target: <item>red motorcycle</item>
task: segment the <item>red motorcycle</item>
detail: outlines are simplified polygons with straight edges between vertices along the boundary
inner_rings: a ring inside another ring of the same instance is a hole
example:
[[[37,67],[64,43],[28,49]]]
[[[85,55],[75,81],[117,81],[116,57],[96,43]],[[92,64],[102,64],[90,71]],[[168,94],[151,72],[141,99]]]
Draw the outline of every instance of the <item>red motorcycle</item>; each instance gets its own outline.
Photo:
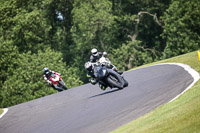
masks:
[[[60,75],[55,73],[56,74],[52,74],[50,80],[51,82],[52,80],[52,85],[54,88],[55,89],[59,91],[67,90],[67,88]]]

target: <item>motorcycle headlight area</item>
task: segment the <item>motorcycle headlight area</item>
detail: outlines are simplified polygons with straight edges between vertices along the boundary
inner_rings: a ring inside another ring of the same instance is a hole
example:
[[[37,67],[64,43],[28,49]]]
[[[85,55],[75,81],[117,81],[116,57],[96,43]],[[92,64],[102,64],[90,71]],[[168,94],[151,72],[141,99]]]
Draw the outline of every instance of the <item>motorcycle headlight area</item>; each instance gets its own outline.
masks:
[[[105,76],[107,71],[105,69],[104,68],[103,73]]]

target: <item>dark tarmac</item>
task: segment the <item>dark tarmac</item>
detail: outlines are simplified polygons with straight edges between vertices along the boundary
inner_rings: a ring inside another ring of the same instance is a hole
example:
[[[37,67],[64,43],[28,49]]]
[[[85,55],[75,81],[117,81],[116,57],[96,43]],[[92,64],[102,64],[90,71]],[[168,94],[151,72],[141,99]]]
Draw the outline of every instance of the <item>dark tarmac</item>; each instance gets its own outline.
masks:
[[[106,133],[112,131],[125,124],[133,120],[168,102],[186,89],[194,80],[192,76],[180,66],[166,64],[164,65],[160,65],[143,68],[130,71],[123,74],[124,78],[129,82],[129,86],[122,90],[106,88],[108,90],[103,91],[96,85],[87,84],[62,92],[58,93],[21,104],[15,106],[9,107],[8,113],[0,119],[0,133]]]

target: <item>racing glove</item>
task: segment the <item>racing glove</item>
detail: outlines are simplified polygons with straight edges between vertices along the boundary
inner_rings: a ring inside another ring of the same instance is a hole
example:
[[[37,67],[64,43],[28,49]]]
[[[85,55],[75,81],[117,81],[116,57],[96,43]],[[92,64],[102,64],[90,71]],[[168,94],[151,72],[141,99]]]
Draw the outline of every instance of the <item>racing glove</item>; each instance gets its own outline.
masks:
[[[52,84],[52,82],[48,80],[47,81],[51,86]]]
[[[94,78],[90,78],[89,80],[91,83],[91,84],[95,85],[97,82],[98,81]]]

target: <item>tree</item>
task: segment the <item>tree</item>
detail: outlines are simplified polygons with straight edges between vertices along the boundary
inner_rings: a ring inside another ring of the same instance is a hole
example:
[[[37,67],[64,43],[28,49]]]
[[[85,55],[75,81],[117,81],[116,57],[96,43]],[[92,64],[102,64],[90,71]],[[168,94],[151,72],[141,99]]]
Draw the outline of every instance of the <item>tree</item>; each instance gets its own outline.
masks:
[[[55,71],[61,73],[61,76],[66,84],[67,87],[70,88],[81,85],[83,83],[82,82],[77,75],[77,69],[71,68],[67,68],[65,63],[63,63],[62,58],[62,54],[59,52],[54,51],[49,48],[44,51],[39,51],[38,54],[31,54],[31,52],[20,54],[19,58],[17,58],[17,63],[18,61],[19,65],[13,73],[13,74],[8,76],[8,78],[4,83],[1,91],[1,95],[2,99],[0,103],[0,107],[6,107],[14,105],[21,103],[38,98],[57,92],[57,91],[53,90],[50,86],[49,87],[43,78],[43,68],[47,66],[50,69]],[[48,54],[51,53],[53,54]]]
[[[152,17],[156,24],[162,27],[162,25],[156,14],[152,14],[148,12],[141,11],[136,15],[129,16],[131,15],[125,16],[123,17],[124,21],[122,22],[127,21],[128,26],[132,25],[132,27],[131,28],[126,30],[127,32],[127,37],[132,41],[128,41],[119,48],[118,49],[114,49],[113,56],[111,56],[115,61],[113,62],[116,62],[117,66],[123,70],[131,69],[133,67],[137,66],[154,61],[155,60],[159,59],[160,53],[157,49],[156,51],[157,46],[152,47],[148,45],[144,45],[146,44],[141,41],[136,40],[140,37],[140,33],[142,26],[140,26],[144,17],[147,17],[143,15],[147,15],[151,17]],[[125,61],[122,64],[121,60]],[[143,40],[145,41],[146,40],[142,39]],[[124,60],[122,59],[123,57],[124,59]]]
[[[118,69],[123,70],[128,70],[134,67],[136,67],[147,63],[154,62],[152,61],[156,58],[158,58],[158,54],[156,50],[155,49],[151,49],[147,48],[141,46],[141,41],[130,41],[126,44],[124,44],[119,48],[112,51],[114,52],[110,56],[111,59],[113,64],[115,64]]]
[[[105,0],[93,0],[89,1],[84,1],[86,2],[79,1],[75,1],[74,8],[72,12],[73,14],[73,20],[74,24],[71,31],[72,33],[74,42],[76,43],[78,47],[81,47],[85,45],[91,45],[96,47],[102,50],[108,49],[112,39],[112,31],[115,30],[116,22],[115,24],[114,17],[116,17],[112,15],[111,4],[109,1]],[[81,43],[81,44],[78,43],[82,42]]]
[[[164,32],[162,33],[162,37],[167,40],[167,45],[164,51],[163,56],[164,58],[168,58],[196,50],[200,47],[200,30],[199,32],[200,26],[200,1],[198,0],[186,1],[188,0],[173,0],[170,6],[163,17],[163,20],[165,24],[164,27]]]
[[[18,63],[16,59],[18,56],[18,52],[16,47],[12,45],[12,42],[7,41],[3,41],[2,36],[0,39],[0,54],[1,52],[0,57],[0,100],[1,102],[3,98],[2,98],[1,94],[3,90],[2,90],[4,82],[7,80],[10,75],[12,75],[15,69],[18,65]]]
[[[47,1],[43,1],[43,13],[47,23],[51,28],[48,34],[49,40],[50,40],[51,48],[58,51],[61,51],[63,54],[64,61],[65,61],[69,64],[73,63],[72,56],[73,58],[73,53],[71,50],[74,44],[71,35],[72,19],[72,13],[73,5],[74,1],[72,0],[45,0]]]
[[[74,3],[74,7],[72,11],[73,17],[73,25],[71,30],[72,36],[73,41],[75,45],[70,49],[73,49],[74,53],[73,54],[78,56],[74,56],[74,62],[76,67],[78,67],[81,72],[82,78],[85,79],[85,75],[84,64],[88,59],[89,61],[90,51],[92,48],[96,48],[100,51],[107,51],[110,49],[117,47],[117,41],[115,37],[118,33],[116,29],[117,29],[117,23],[113,20],[116,18],[112,14],[111,2],[107,0],[94,0],[84,1],[76,0]]]
[[[17,46],[19,50],[20,53],[24,52],[31,51],[35,54],[39,49],[43,49],[47,48],[50,43],[48,37],[48,33],[51,27],[47,25],[46,21],[43,15],[42,10],[40,10],[31,6],[31,3],[27,3],[30,1],[26,1],[10,0],[12,1],[7,1],[3,2],[1,7],[0,8],[0,23],[2,27],[2,29],[0,33],[0,37],[1,35],[5,41],[12,41],[13,45]]]
[[[119,27],[121,35],[119,40],[123,42],[122,46],[118,45],[118,48],[113,50],[111,57],[119,68],[126,70],[136,66],[155,61],[159,59],[162,54],[161,54],[165,47],[165,41],[159,36],[162,32],[163,28],[163,22],[159,19],[164,13],[165,9],[167,9],[169,5],[170,0],[163,1],[157,0],[147,0],[143,1],[133,0],[120,0],[118,1],[112,0],[113,11],[116,16],[119,16],[114,20],[119,23]],[[126,63],[122,63],[123,58],[120,56],[123,55]]]

